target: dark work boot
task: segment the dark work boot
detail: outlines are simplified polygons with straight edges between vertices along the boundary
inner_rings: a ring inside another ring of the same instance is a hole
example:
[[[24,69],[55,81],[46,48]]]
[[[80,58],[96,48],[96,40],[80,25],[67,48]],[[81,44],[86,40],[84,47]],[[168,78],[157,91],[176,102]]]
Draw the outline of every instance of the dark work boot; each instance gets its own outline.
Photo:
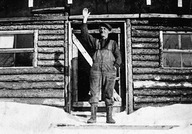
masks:
[[[91,104],[91,118],[86,122],[89,123],[96,123],[96,118],[97,108],[97,104]]]
[[[113,106],[107,106],[107,112],[106,110],[107,114],[106,119],[106,123],[116,124],[114,123],[116,123],[114,119],[112,117]]]

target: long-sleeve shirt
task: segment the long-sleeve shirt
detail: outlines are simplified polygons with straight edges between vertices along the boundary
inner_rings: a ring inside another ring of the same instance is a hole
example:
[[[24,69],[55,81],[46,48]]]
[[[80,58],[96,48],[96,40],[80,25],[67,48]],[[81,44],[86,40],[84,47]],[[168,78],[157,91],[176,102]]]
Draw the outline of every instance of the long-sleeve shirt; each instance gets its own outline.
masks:
[[[96,43],[98,39],[93,37],[93,36],[88,33],[88,28],[86,23],[82,23],[84,24],[82,25],[81,30],[82,38],[85,43],[84,45],[89,45],[84,47],[87,47],[85,48],[90,47],[91,49],[93,54],[97,49],[96,47]],[[122,61],[121,57],[121,53],[116,42],[117,41],[113,41],[113,44],[111,44],[112,46],[112,52],[115,58],[115,61],[114,66],[118,67],[120,66]],[[101,48],[99,49],[105,48],[105,46],[109,43],[109,39],[103,40],[104,39],[99,39],[99,40],[101,43]]]

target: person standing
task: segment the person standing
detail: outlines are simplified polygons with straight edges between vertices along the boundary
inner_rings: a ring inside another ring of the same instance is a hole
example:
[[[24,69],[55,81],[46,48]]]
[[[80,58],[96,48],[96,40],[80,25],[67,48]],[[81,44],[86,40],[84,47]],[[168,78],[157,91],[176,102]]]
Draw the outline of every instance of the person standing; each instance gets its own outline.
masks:
[[[91,118],[86,122],[89,123],[96,123],[96,116],[98,105],[100,94],[100,90],[102,90],[103,95],[106,107],[106,123],[115,123],[115,121],[112,117],[113,104],[114,104],[113,92],[115,83],[116,73],[117,70],[120,66],[122,61],[121,56],[121,54],[116,41],[109,39],[109,34],[111,33],[112,27],[107,23],[100,23],[99,28],[100,38],[95,38],[91,35],[88,33],[88,29],[87,22],[90,13],[87,8],[84,8],[83,13],[83,23],[81,29],[82,38],[84,42],[84,45],[88,44],[94,54],[91,55],[93,60],[93,64],[90,71],[90,98],[89,102],[91,106]]]

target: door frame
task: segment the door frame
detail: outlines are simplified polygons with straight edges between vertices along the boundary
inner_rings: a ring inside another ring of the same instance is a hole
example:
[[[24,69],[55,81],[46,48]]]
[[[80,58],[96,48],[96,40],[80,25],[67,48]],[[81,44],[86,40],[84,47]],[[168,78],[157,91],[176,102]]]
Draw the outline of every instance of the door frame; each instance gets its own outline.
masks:
[[[126,113],[129,114],[133,112],[133,82],[132,61],[132,57],[131,32],[131,21],[130,19],[118,20],[119,21],[110,19],[112,20],[111,21],[107,20],[104,21],[109,22],[123,23],[124,31],[123,36],[124,34],[124,43],[125,43],[123,47],[124,47],[124,61],[123,61],[125,65],[124,66],[125,76],[125,80],[124,86],[126,90],[126,99],[125,105]],[[74,23],[73,20],[69,20],[71,21],[68,21],[68,35],[69,51],[75,50],[73,46],[70,45],[74,44],[72,42],[71,34],[72,36],[72,30],[71,23]],[[69,54],[69,63],[71,63],[71,60],[73,56],[70,54],[73,54],[73,52],[68,52]],[[100,22],[102,21],[103,23],[103,20],[93,20],[88,22],[92,23]],[[70,75],[71,79],[74,79],[71,77],[74,77],[71,72]],[[72,86],[68,87],[70,88],[69,91],[72,92]],[[83,21],[75,21],[75,23],[80,23]],[[72,105],[74,103],[72,102],[68,103]],[[67,101],[72,101],[72,99],[71,99]],[[73,70],[70,65],[71,70]],[[73,83],[72,81],[71,83]],[[76,101],[78,101],[77,99]],[[71,48],[73,49],[70,49]]]

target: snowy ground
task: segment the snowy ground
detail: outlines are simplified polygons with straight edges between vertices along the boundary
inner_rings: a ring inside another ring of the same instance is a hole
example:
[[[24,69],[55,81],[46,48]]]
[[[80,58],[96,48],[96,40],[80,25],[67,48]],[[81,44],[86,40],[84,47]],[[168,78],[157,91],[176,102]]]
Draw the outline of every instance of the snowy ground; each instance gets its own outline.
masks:
[[[90,129],[86,129],[82,127],[78,127],[78,126],[82,126],[87,125],[86,122],[88,117],[77,116],[66,113],[61,109],[56,108],[47,106],[33,105],[17,103],[9,102],[0,102],[0,134],[68,134],[66,133],[75,134],[91,134],[98,133],[100,134],[105,133],[116,134],[114,133],[124,134],[128,133],[129,134],[192,134],[192,104],[179,104],[163,107],[148,107],[140,109],[132,114],[128,115],[124,112],[114,114],[114,118],[116,122],[115,126],[119,125],[120,126],[129,126],[131,127],[125,128],[119,128],[111,127],[111,129],[106,127],[99,129],[99,127],[90,127]],[[162,129],[163,130],[151,129],[132,129],[135,127],[142,126],[160,126],[158,125],[169,126],[169,125],[178,126],[168,130]],[[101,126],[106,126],[109,125],[105,123],[105,116],[101,116],[96,120],[98,120],[96,125]],[[76,129],[72,128],[58,127],[60,125],[77,126]],[[89,112],[84,114],[90,114]]]

